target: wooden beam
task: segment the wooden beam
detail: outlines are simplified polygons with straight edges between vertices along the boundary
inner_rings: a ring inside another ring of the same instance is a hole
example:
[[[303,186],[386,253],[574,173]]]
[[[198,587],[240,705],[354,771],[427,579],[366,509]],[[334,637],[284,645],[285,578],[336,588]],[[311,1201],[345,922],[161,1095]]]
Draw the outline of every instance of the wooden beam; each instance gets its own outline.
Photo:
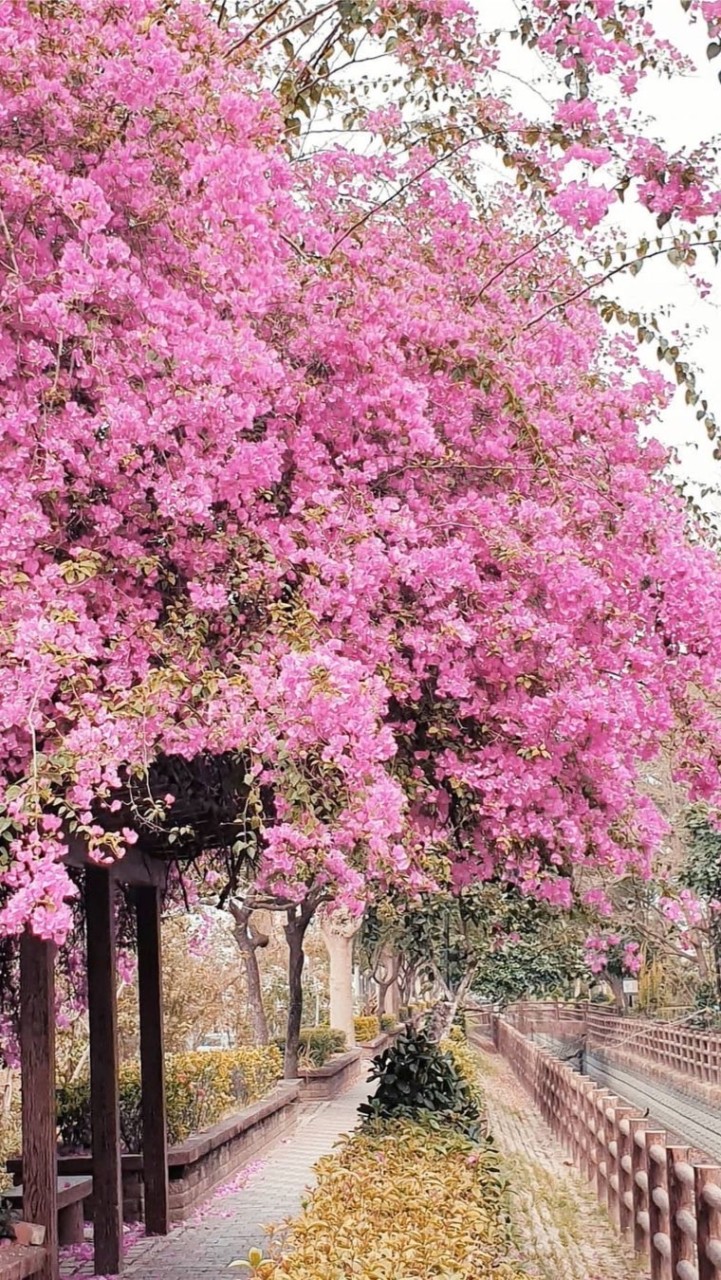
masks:
[[[127,849],[123,857],[114,861],[104,870],[109,877],[119,883],[133,885],[156,886],[165,889],[170,864],[164,860],[152,857],[133,847]],[[86,839],[74,833],[63,833],[69,849],[63,860],[66,865],[78,868],[96,868],[97,864],[89,857]]]
[[[58,1280],[57,1193],[57,1149],[55,1083],[55,1004],[54,977],[55,945],[24,932],[20,944],[20,1031],[22,1096],[23,1214],[25,1219],[45,1228],[45,1262],[39,1274],[41,1280]]]
[[[93,1179],[94,1257],[96,1274],[116,1275],[122,1268],[122,1196],[118,1084],[118,1047],[117,1030],[114,883],[103,868],[95,866],[86,870],[86,911],[92,1136]]]
[[[146,1233],[152,1235],[163,1235],[169,1232],[169,1203],[164,1050],[160,894],[157,888],[142,887],[135,890],[138,948],[139,1008],[142,1097],[144,1205]]]

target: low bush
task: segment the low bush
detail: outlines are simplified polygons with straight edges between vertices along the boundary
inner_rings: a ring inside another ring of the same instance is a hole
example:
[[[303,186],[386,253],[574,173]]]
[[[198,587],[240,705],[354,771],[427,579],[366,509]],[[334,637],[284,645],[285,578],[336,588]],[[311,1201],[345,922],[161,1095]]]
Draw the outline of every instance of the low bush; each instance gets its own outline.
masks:
[[[300,1034],[300,1054],[299,1059],[301,1067],[321,1067],[335,1054],[344,1052],[347,1046],[345,1034],[326,1025],[302,1028]],[[285,1041],[281,1038],[275,1043],[282,1054],[285,1049]]]
[[[14,1088],[9,1102],[0,1095],[0,1103],[7,1103],[0,1112],[0,1198],[5,1187],[12,1185],[12,1176],[7,1173],[5,1166],[7,1160],[19,1156],[22,1144],[21,1136],[20,1093],[18,1082]]]
[[[353,1280],[425,1280],[435,1276],[458,1280],[521,1280],[521,1271],[512,1263],[505,1201],[506,1194],[495,1151],[489,1143],[479,1147],[452,1130],[430,1131],[426,1124],[405,1120],[372,1126],[348,1139],[338,1152],[323,1159],[317,1167],[317,1185],[300,1217],[292,1223],[281,1260],[260,1260],[260,1251],[252,1250],[251,1272],[264,1280],[338,1280],[352,1275]]]
[[[361,1043],[365,1043],[373,1040],[380,1034],[381,1026],[379,1018],[373,1015],[359,1016],[354,1018],[354,1028],[356,1040]]]
[[[441,1042],[441,1049],[451,1057],[457,1073],[467,1088],[469,1093],[479,1112],[484,1113],[484,1103],[483,1094],[479,1084],[479,1076],[477,1060],[464,1035],[456,1028],[452,1028],[448,1038]]]
[[[166,1059],[166,1090],[169,1143],[175,1143],[218,1122],[225,1116],[264,1096],[282,1076],[282,1057],[277,1047],[272,1045],[172,1055]],[[91,1147],[90,1088],[88,1078],[57,1089],[57,1114],[61,1145],[68,1151],[87,1151]],[[119,1077],[121,1135],[124,1149],[132,1153],[140,1150],[142,1135],[140,1069],[138,1063],[128,1063],[121,1067]]]
[[[398,1020],[395,1016],[388,1014],[382,1014],[380,1017],[380,1030],[383,1032],[387,1032],[393,1030],[398,1024]]]
[[[465,1011],[459,1008],[454,1015],[452,1027],[452,1030],[458,1032],[465,1038],[467,1034],[467,1024]]]
[[[471,1138],[480,1135],[482,1121],[480,1098],[475,1083],[475,1070],[470,1080],[460,1072],[452,1054],[431,1041],[423,1032],[411,1029],[400,1034],[393,1045],[374,1059],[370,1079],[379,1081],[375,1095],[358,1108],[366,1120],[404,1118],[415,1119],[424,1112],[435,1123],[455,1126]]]

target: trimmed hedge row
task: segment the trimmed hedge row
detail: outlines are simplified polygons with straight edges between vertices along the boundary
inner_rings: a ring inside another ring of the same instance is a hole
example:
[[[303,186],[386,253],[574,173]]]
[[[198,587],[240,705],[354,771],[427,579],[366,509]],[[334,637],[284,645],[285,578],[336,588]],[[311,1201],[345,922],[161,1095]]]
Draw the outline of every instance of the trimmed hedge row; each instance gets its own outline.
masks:
[[[302,1028],[300,1034],[300,1053],[299,1060],[301,1067],[321,1067],[335,1054],[344,1052],[346,1048],[346,1037],[344,1033],[327,1026],[322,1026]],[[285,1040],[280,1038],[274,1042],[282,1055],[285,1050]]]
[[[193,1052],[168,1056],[166,1060],[166,1089],[169,1144],[176,1143],[216,1123],[225,1116],[263,1097],[282,1076],[282,1056],[275,1045],[206,1052]],[[87,1151],[91,1149],[90,1089],[89,1078],[57,1089],[57,1118],[62,1148],[69,1152]],[[132,1153],[140,1150],[142,1133],[140,1068],[138,1063],[128,1063],[121,1067],[119,1077],[121,1138],[125,1150]]]
[[[379,1036],[381,1027],[379,1018],[374,1015],[354,1017],[354,1028],[356,1040],[361,1043],[372,1041]]]

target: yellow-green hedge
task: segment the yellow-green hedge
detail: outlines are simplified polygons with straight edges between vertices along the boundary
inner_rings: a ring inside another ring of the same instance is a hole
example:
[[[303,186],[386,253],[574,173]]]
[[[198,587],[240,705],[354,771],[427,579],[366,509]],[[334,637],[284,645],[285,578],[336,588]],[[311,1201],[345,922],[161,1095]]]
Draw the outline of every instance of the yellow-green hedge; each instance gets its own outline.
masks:
[[[227,1115],[264,1096],[282,1076],[282,1055],[275,1045],[206,1052],[193,1052],[168,1056],[166,1060],[166,1081],[168,1141],[175,1143],[218,1122]],[[90,1149],[90,1104],[89,1081],[84,1079],[57,1090],[58,1124],[63,1148],[74,1151]],[[119,1078],[121,1129],[124,1148],[129,1151],[139,1151],[142,1131],[141,1113],[140,1069],[138,1063],[126,1063],[121,1068]]]
[[[479,1075],[477,1059],[473,1051],[469,1046],[463,1033],[457,1028],[452,1028],[447,1039],[441,1041],[441,1048],[451,1056],[459,1076],[466,1082],[480,1111],[484,1112],[483,1095],[479,1083]]]
[[[281,1260],[261,1260],[258,1250],[249,1255],[251,1273],[265,1280],[403,1280],[429,1280],[434,1277],[456,1280],[522,1280],[522,1273],[511,1260],[503,1183],[494,1150],[475,1145],[451,1131],[438,1131],[417,1123],[403,1121],[370,1128],[351,1137],[337,1153],[323,1159],[317,1167],[318,1183],[300,1217],[292,1224]]]
[[[0,1197],[3,1189],[12,1185],[12,1176],[6,1172],[5,1165],[7,1160],[19,1155],[21,1150],[21,1126],[19,1088],[17,1088],[8,1114],[0,1117]]]
[[[373,1015],[366,1016],[358,1016],[354,1018],[354,1028],[356,1040],[360,1043],[365,1043],[374,1040],[380,1033],[380,1022],[378,1017]]]

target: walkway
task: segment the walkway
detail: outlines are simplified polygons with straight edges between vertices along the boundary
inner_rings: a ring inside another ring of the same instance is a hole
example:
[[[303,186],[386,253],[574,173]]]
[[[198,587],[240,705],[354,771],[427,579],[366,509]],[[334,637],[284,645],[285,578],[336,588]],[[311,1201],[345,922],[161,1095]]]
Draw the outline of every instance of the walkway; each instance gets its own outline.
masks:
[[[531,1107],[524,1091],[502,1059],[491,1052],[479,1051],[482,1079],[486,1093],[492,1131],[500,1149],[511,1188],[513,1226],[519,1261],[531,1280],[628,1280],[641,1275],[578,1171],[570,1165],[549,1129]],[[143,1280],[228,1280],[230,1262],[246,1258],[250,1249],[269,1245],[268,1225],[279,1225],[299,1212],[305,1192],[312,1183],[312,1168],[356,1122],[358,1105],[368,1096],[368,1085],[362,1082],[332,1102],[306,1105],[294,1133],[270,1148],[264,1160],[252,1165],[219,1191],[196,1215],[165,1238],[129,1238],[124,1276]],[[62,1277],[89,1276],[92,1272],[91,1247],[87,1244],[62,1266]]]
[[[495,1053],[480,1051],[481,1079],[486,1093],[491,1130],[502,1155],[504,1168],[511,1186],[512,1222],[520,1262],[533,1280],[628,1280],[645,1274],[637,1267],[634,1255],[619,1238],[584,1178],[568,1159],[548,1127],[531,1106],[528,1096],[506,1063]]]
[[[331,1151],[340,1136],[355,1127],[358,1106],[368,1098],[369,1087],[363,1081],[332,1102],[310,1104],[304,1108],[295,1133],[271,1147],[266,1156],[220,1190],[192,1219],[174,1229],[169,1237],[142,1238],[128,1244],[124,1276],[153,1280],[227,1280],[244,1272],[227,1272],[231,1261],[246,1258],[250,1249],[267,1245],[266,1225],[279,1224],[300,1210],[304,1192],[312,1182],[312,1169],[319,1158]],[[61,1267],[63,1277],[92,1275],[92,1262],[83,1255],[91,1253],[89,1246],[79,1249],[80,1258]]]

